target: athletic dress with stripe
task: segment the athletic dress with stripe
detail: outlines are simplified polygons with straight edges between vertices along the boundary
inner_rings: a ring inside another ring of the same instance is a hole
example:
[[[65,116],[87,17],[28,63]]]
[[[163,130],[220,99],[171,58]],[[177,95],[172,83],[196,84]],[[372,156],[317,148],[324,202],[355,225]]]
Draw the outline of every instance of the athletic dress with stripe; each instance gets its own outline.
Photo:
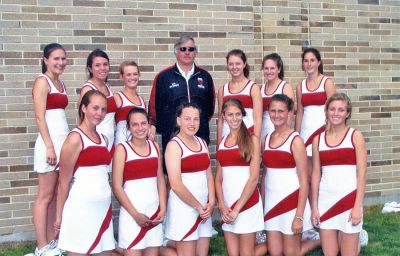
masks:
[[[123,188],[135,209],[139,212],[154,220],[159,212],[159,198],[157,180],[157,174],[159,153],[153,141],[147,141],[149,152],[147,155],[143,156],[137,153],[130,144],[129,142],[121,142],[126,154],[123,175]],[[161,246],[163,241],[163,232],[161,224],[144,227],[139,226],[131,215],[121,206],[119,218],[119,246],[124,249],[128,249],[136,250]]]
[[[240,155],[240,151],[238,145],[228,147],[225,145],[226,137],[223,137],[219,145],[217,152],[217,159],[222,168],[222,187],[224,204],[232,210],[239,199],[250,176],[250,164],[243,159]],[[221,228],[225,231],[237,234],[247,234],[263,230],[263,217],[262,202],[257,186],[251,196],[242,208],[234,222],[230,224],[223,223]]]
[[[268,134],[265,139],[265,144],[262,155],[266,175],[264,181],[265,188],[264,217],[264,228],[268,231],[278,231],[287,235],[293,235],[291,227],[295,216],[298,204],[299,190],[300,185],[294,157],[291,149],[294,139],[300,135],[296,132],[292,132],[284,142],[279,147],[271,147],[271,134]],[[311,210],[309,202],[307,198],[303,216],[303,232],[312,228],[311,219]]]
[[[322,169],[321,179],[319,187],[318,202],[318,208],[320,216],[320,228],[324,229],[339,230],[345,233],[359,233],[362,229],[362,223],[353,226],[352,223],[348,221],[350,213],[355,204],[357,184],[357,170],[356,153],[353,141],[353,136],[355,129],[349,128],[341,142],[337,145],[333,146],[328,144],[326,140],[326,131],[320,135],[318,148],[319,148],[320,161]]]
[[[68,100],[65,87],[63,82],[59,83],[62,85],[59,92],[49,77],[42,73],[39,77],[44,77],[47,81],[49,87],[49,91],[47,95],[45,117],[45,121],[47,125],[50,137],[52,141],[57,159],[56,165],[50,165],[47,163],[46,152],[46,146],[41,135],[39,133],[35,143],[34,154],[34,171],[41,173],[59,170],[59,163],[61,147],[68,134],[69,130],[65,113],[65,109],[68,104]]]
[[[326,119],[324,110],[325,104],[327,97],[325,89],[325,83],[328,78],[324,75],[317,89],[313,91],[308,90],[306,79],[303,80],[301,84],[301,101],[303,108],[303,116],[301,124],[300,135],[303,139],[305,144],[308,156],[312,156],[312,142],[313,138],[321,133],[325,128],[325,121]]]
[[[180,241],[188,241],[197,240],[202,237],[212,237],[212,227],[211,218],[208,218],[205,223],[201,223],[202,219],[201,219],[197,210],[180,199],[178,195],[171,189],[169,193],[167,210],[167,214],[165,231],[165,235],[169,240]],[[205,142],[200,138],[196,136],[196,139],[200,145],[200,150],[194,151],[187,147],[179,137],[175,137],[170,139],[178,143],[182,151],[181,162],[181,174],[182,182],[194,197],[199,201],[201,205],[205,205],[208,201],[208,186],[206,170],[207,170],[210,164],[209,152]]]
[[[287,82],[282,80],[276,89],[273,93],[269,94],[266,93],[267,87],[264,83],[261,87],[261,93],[263,104],[263,115],[262,122],[261,139],[265,139],[264,138],[268,133],[272,133],[275,129],[273,123],[271,122],[268,110],[269,104],[273,95],[278,94],[283,94],[283,91],[285,86]]]
[[[108,149],[113,153],[114,140],[115,126],[115,113],[117,109],[116,103],[112,92],[108,84],[106,83],[105,85],[107,89],[108,93],[106,96],[107,98],[107,113],[105,117],[101,123],[96,127],[97,132],[106,136],[108,141]],[[84,85],[84,86],[88,86],[92,88],[94,90],[98,90],[95,86],[91,81],[87,81]]]
[[[108,180],[107,166],[111,161],[111,155],[107,148],[103,135],[98,135],[100,143],[93,142],[80,128],[75,128],[71,132],[78,133],[81,139],[82,149],[75,165],[69,193],[63,209],[61,226],[58,247],[66,251],[84,254],[92,254],[115,249],[115,243],[113,235],[111,200],[111,189]]]
[[[232,93],[230,90],[229,85],[231,83],[226,83],[223,87],[223,93],[222,97],[223,101],[224,102],[231,98],[233,98],[239,100],[242,104],[245,110],[246,114],[247,115],[243,117],[243,121],[248,129],[251,133],[254,131],[253,105],[253,101],[251,95],[251,91],[253,87],[255,84],[253,81],[249,80],[247,84],[245,86],[240,92],[236,93]],[[223,121],[222,136],[224,136],[228,135],[230,130],[228,125],[226,121],[225,120]]]
[[[128,130],[126,125],[127,125],[126,119],[128,114],[131,109],[135,108],[139,108],[146,109],[146,105],[143,98],[139,96],[140,103],[139,105],[135,104],[131,101],[128,98],[123,92],[117,92],[114,97],[119,96],[121,100],[121,107],[117,108],[115,116],[116,123],[115,146],[129,139],[131,135],[130,131]]]

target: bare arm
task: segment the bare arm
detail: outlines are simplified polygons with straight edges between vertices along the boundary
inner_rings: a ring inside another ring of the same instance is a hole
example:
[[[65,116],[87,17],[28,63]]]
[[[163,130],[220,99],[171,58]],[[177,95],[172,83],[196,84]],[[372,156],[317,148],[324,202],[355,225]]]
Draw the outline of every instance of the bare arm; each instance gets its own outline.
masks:
[[[157,182],[158,191],[160,204],[160,211],[158,215],[154,221],[152,222],[156,222],[160,223],[163,221],[166,210],[167,197],[167,193],[166,184],[163,172],[162,163],[162,157],[161,153],[158,159]],[[155,143],[158,152],[161,152],[157,143]]]
[[[134,206],[126,193],[123,188],[123,177],[126,154],[124,147],[121,144],[117,146],[114,154],[112,167],[112,185],[115,196],[120,203],[125,209],[134,219],[139,226],[144,226],[150,222],[149,217],[138,211]]]
[[[287,96],[295,102],[295,96],[291,84],[287,83],[284,86],[283,90],[283,94],[287,95]],[[288,122],[289,127],[292,127],[292,123],[294,115],[294,107],[293,110],[289,113]]]
[[[318,198],[319,188],[321,177],[321,166],[318,147],[318,144],[320,136],[318,135],[313,139],[312,148],[312,162],[311,187],[311,197],[312,219],[312,224],[316,226],[318,226],[320,221],[319,220],[320,217],[318,209]]]
[[[38,77],[35,81],[33,87],[33,99],[35,116],[38,130],[45,144],[46,148],[46,160],[48,164],[54,165],[57,163],[57,159],[52,140],[50,136],[48,128],[45,117],[46,108],[47,100],[47,96],[49,91],[49,87],[48,83],[46,79],[42,77]]]
[[[357,168],[357,187],[355,204],[351,212],[350,217],[353,225],[356,225],[361,222],[363,209],[363,202],[365,190],[366,181],[367,161],[367,154],[365,142],[363,137],[361,133],[356,130],[353,136],[353,143],[355,147],[356,154]]]
[[[252,158],[250,162],[250,176],[248,180],[245,185],[240,197],[231,212],[230,215],[233,220],[235,220],[240,211],[249,199],[253,193],[257,186],[258,182],[259,175],[260,169],[260,149],[259,138],[253,134],[252,138],[253,146],[253,153]]]
[[[308,183],[308,178],[307,159],[306,150],[302,140],[299,136],[294,139],[292,146],[293,155],[296,165],[296,167],[299,179],[299,192],[298,203],[295,216],[299,217],[303,217],[305,207],[308,196],[308,190],[309,192]],[[292,226],[292,231],[296,234],[302,232],[303,222],[298,218],[294,218]]]
[[[328,78],[325,83],[325,90],[327,97],[328,98],[334,94],[335,92],[336,94],[336,90],[334,82],[332,78]]]
[[[62,220],[62,215],[63,209],[69,193],[71,180],[73,175],[74,168],[77,161],[80,153],[82,149],[82,144],[81,139],[79,134],[75,132],[71,132],[68,136],[63,145],[61,150],[60,161],[60,167],[58,183],[57,203],[56,212],[56,221],[54,225],[59,228],[61,224]]]
[[[167,145],[165,156],[165,161],[168,174],[168,177],[171,188],[178,196],[181,200],[196,209],[200,214],[202,211],[202,205],[193,195],[182,182],[181,171],[181,149],[178,144],[178,143],[174,141],[170,141]]]
[[[301,89],[301,82],[297,85],[296,89],[296,93],[297,109],[295,121],[295,130],[298,132],[300,132],[302,119],[303,117],[303,112],[304,110],[301,101],[301,94],[302,96]]]
[[[222,113],[223,95],[223,86],[221,86],[218,91],[218,99],[217,97],[218,105],[218,112],[217,129],[217,146],[221,141],[222,137],[223,119]]]
[[[251,95],[253,103],[253,109],[254,129],[254,135],[256,135],[259,139],[261,135],[262,118],[263,110],[263,104],[261,95],[260,88],[257,84],[254,84],[251,91]]]

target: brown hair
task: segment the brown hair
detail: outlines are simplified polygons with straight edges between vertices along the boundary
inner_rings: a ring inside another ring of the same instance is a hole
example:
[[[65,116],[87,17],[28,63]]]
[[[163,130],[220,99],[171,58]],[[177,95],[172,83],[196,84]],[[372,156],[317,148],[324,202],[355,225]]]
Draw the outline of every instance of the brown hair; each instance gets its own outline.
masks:
[[[349,113],[349,115],[346,119],[345,121],[347,125],[347,121],[351,118],[352,108],[352,104],[350,98],[344,93],[335,93],[329,97],[325,104],[325,114],[327,113],[329,106],[333,101],[343,101],[345,102],[347,106],[346,107],[347,113]]]
[[[123,61],[120,65],[119,69],[120,75],[123,75],[124,73],[124,68],[128,66],[133,66],[137,68],[138,70],[139,75],[140,73],[139,67],[138,64],[134,61]]]
[[[253,151],[253,144],[252,140],[251,135],[246,126],[242,120],[240,127],[239,132],[237,139],[237,144],[239,148],[240,152],[240,156],[247,162],[250,162],[252,157]],[[247,115],[244,108],[242,104],[239,100],[232,98],[231,98],[229,99],[223,103],[222,109],[222,113],[225,114],[225,112],[226,108],[230,106],[234,106],[238,108],[241,112],[243,117]]]
[[[247,59],[246,55],[242,50],[238,49],[234,49],[230,51],[229,51],[226,57],[226,62],[228,63],[229,58],[232,56],[236,56],[240,58],[243,62],[245,65],[243,72],[245,77],[248,78],[249,78],[250,72],[250,67],[248,63],[247,64]]]
[[[90,103],[91,102],[90,100],[93,95],[97,95],[103,97],[107,102],[107,97],[101,92],[97,90],[90,90],[84,94],[79,105],[78,112],[78,114],[80,121],[81,124],[85,117],[84,111],[83,113],[82,109],[82,105],[83,106],[87,107]]]

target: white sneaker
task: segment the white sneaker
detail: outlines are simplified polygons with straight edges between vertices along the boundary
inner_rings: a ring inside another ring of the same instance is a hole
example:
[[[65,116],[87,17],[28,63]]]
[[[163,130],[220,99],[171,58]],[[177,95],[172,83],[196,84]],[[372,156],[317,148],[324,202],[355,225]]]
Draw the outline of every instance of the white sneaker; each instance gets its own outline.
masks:
[[[395,202],[397,201],[391,201],[393,202],[388,203],[390,202],[385,203],[384,206],[385,207],[391,207],[395,208],[400,207],[400,203]]]
[[[363,247],[367,246],[368,242],[368,234],[366,230],[362,229],[360,233],[359,234],[359,238],[360,246]]]
[[[34,255],[37,256],[62,256],[63,254],[63,252],[59,249],[53,246],[57,246],[57,244],[52,243],[53,241],[52,242],[48,244],[42,248],[40,250],[36,247]],[[52,247],[54,248],[51,248]]]
[[[302,239],[305,240],[320,240],[319,232],[317,232],[313,227],[312,229],[304,231],[302,234]]]
[[[29,253],[27,254],[23,255],[25,256],[35,256],[35,254],[33,253]]]

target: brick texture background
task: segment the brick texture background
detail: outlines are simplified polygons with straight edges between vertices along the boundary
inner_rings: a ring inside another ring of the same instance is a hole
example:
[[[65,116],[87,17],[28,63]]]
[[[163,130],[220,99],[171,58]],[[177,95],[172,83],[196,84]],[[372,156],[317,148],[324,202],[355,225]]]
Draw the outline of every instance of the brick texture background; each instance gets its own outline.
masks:
[[[40,70],[40,57],[44,45],[51,42],[61,43],[66,48],[69,65],[61,79],[67,84],[70,103],[67,111],[69,123],[74,126],[77,114],[76,107],[77,93],[87,77],[85,70],[86,55],[96,47],[106,50],[111,59],[111,82],[114,91],[119,91],[118,66],[123,60],[132,59],[138,62],[142,71],[139,93],[148,99],[153,77],[161,69],[175,62],[172,45],[176,38],[186,32],[195,36],[199,51],[197,62],[212,73],[217,88],[229,79],[226,69],[225,54],[233,48],[241,48],[248,54],[252,79],[259,83],[263,82],[260,66],[263,55],[276,51],[283,57],[287,80],[295,86],[305,76],[301,69],[301,48],[310,45],[322,51],[325,73],[333,77],[340,91],[348,93],[354,104],[351,125],[362,131],[367,141],[368,153],[368,169],[367,202],[378,202],[399,196],[400,192],[400,100],[400,0],[291,0],[285,1],[273,0],[142,0],[96,1],[74,0],[0,0],[0,238],[32,231],[31,208],[37,189],[37,176],[32,170],[34,141],[37,135],[31,96],[32,82]],[[213,119],[211,152],[215,152],[215,119]]]

